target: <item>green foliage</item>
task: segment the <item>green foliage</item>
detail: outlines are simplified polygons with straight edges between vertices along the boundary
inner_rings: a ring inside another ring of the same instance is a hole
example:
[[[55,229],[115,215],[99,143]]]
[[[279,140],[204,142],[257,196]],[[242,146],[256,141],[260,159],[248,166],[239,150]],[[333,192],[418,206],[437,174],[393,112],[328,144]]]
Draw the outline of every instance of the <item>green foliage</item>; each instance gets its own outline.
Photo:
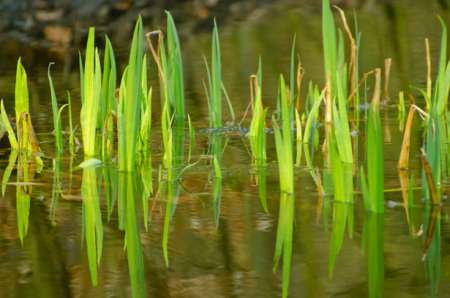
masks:
[[[21,58],[19,58],[17,64],[16,74],[15,95],[15,103],[16,123],[16,127],[19,127],[19,123],[22,113],[29,113],[29,95],[27,83],[27,75],[25,70],[21,62]]]
[[[167,19],[167,56],[168,60],[166,64],[167,68],[165,72],[166,78],[166,91],[175,119],[182,120],[185,118],[185,105],[184,90],[183,67],[180,43],[179,40],[176,27],[173,19],[170,13],[166,11]]]
[[[330,6],[329,0],[322,0],[322,26],[323,34],[322,32],[323,42],[324,56],[325,74],[327,79],[330,79],[331,83],[331,89],[334,90],[336,85],[337,55],[337,50],[336,43],[337,45],[336,30],[333,15],[331,11]]]
[[[248,135],[251,149],[253,156],[254,163],[258,165],[262,165],[266,163],[266,142],[265,121],[267,110],[263,108],[262,99],[262,71],[261,60],[259,60],[258,72],[255,78],[251,83],[253,90],[252,94],[254,94],[254,102],[252,102],[253,108],[253,115],[251,121]]]
[[[117,75],[116,64],[115,57],[112,45],[108,37],[105,36],[104,62],[103,65],[103,74],[101,88],[101,93],[99,110],[98,119],[98,128],[102,130],[105,125],[105,121],[107,121],[109,114],[116,110],[116,105],[115,94]]]
[[[128,64],[123,73],[119,94],[118,119],[119,161],[119,170],[130,172],[134,170],[136,165],[136,150],[138,146],[142,115],[142,103],[147,96],[143,94],[142,85],[142,71],[144,63],[144,40],[142,20],[140,16],[135,25]]]
[[[173,114],[177,122],[183,123],[185,116],[185,102],[184,89],[183,66],[180,42],[174,20],[170,12],[166,11],[167,19],[167,37],[164,41],[162,32],[158,30],[147,34],[147,42],[157,66],[160,80],[161,106],[163,106],[167,102],[168,104],[169,114]],[[152,42],[151,37],[156,34],[159,40],[156,49]]]
[[[282,296],[287,298],[289,282],[292,251],[292,239],[294,216],[294,187],[293,158],[292,145],[293,135],[291,125],[290,107],[293,103],[289,100],[283,76],[281,74],[279,82],[278,104],[280,108],[280,118],[281,124],[279,125],[273,117],[273,123],[275,138],[275,142],[278,160],[279,177],[281,190],[280,205],[274,261],[275,265],[274,270],[277,266],[280,258],[283,256],[283,285]]]
[[[293,140],[290,117],[290,101],[289,101],[284,79],[282,75],[280,77],[279,84],[278,101],[281,111],[281,122],[280,126],[274,118],[273,123],[275,138],[275,142],[279,166],[280,186],[282,192],[293,193],[293,165],[292,140]]]
[[[445,147],[444,140],[448,139],[447,125],[445,117],[448,109],[448,96],[450,88],[450,62],[447,62],[447,28],[443,20],[440,18],[442,29],[440,56],[438,66],[438,74],[434,86],[434,90],[432,98],[429,104],[429,117],[427,118],[425,138],[425,145],[424,143],[426,158],[431,168],[433,181],[439,192],[442,174],[446,172],[447,166],[445,161],[448,156],[448,146]],[[426,202],[430,202],[430,189],[426,186],[425,179],[425,175],[423,175]]]
[[[96,134],[97,120],[100,102],[101,92],[101,69],[100,60],[97,48],[95,48],[95,29],[91,27],[89,30],[88,39],[86,48],[84,68],[80,62],[81,92],[82,105],[80,115],[80,121],[82,132],[84,154],[87,159],[96,155]]]
[[[383,213],[384,211],[384,176],[383,131],[380,114],[380,100],[381,80],[380,69],[376,69],[376,81],[374,95],[369,111],[367,122],[367,143],[366,147],[367,157],[367,182],[365,181],[365,177],[363,169],[361,169],[362,186],[366,209],[374,212]]]

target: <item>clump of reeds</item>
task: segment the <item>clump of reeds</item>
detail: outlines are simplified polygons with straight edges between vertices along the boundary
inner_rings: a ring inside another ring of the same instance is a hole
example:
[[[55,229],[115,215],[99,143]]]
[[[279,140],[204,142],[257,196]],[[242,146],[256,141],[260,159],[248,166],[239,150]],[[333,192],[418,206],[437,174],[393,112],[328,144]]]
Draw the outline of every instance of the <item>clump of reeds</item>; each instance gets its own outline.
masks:
[[[448,146],[445,145],[445,142],[448,138],[447,126],[445,117],[447,116],[448,96],[450,88],[450,62],[447,61],[447,28],[442,19],[440,19],[442,30],[442,34],[440,51],[440,55],[438,63],[438,71],[436,80],[434,84],[431,98],[427,98],[428,117],[427,118],[423,156],[431,170],[431,175],[432,181],[424,182],[425,186],[425,194],[428,203],[430,200],[430,195],[434,203],[440,202],[439,188],[440,189],[442,173],[446,171],[447,167],[446,158],[448,158]],[[430,182],[432,182],[437,190],[437,198],[433,198]],[[425,169],[424,181],[428,176]],[[426,88],[430,89],[431,82]],[[427,95],[432,92],[427,91]]]
[[[332,174],[334,187],[334,196],[336,201],[352,202],[353,183],[352,179],[353,153],[351,137],[348,116],[348,101],[355,91],[355,89],[348,91],[348,84],[350,80],[352,88],[357,88],[356,67],[356,48],[352,46],[351,51],[350,62],[348,65],[345,59],[344,36],[342,31],[338,30],[338,35],[336,35],[336,29],[333,17],[328,0],[323,0],[323,16],[322,21],[325,69],[327,88],[325,99],[325,109],[326,139],[329,164],[332,170]],[[345,17],[341,11],[343,23],[351,44],[354,45],[354,40],[350,31],[347,26]]]
[[[279,81],[278,104],[280,111],[280,125],[275,118],[272,119],[274,130],[279,172],[280,188],[281,192],[276,244],[274,260],[275,261],[274,270],[278,265],[279,259],[283,257],[283,297],[287,297],[289,284],[291,260],[292,254],[292,239],[294,215],[294,180],[293,139],[293,132],[291,126],[291,117],[290,108],[293,103],[289,98],[289,94],[286,88],[282,74]]]
[[[214,26],[212,34],[211,62],[211,67],[209,67],[205,57],[205,64],[207,72],[208,82],[207,87],[205,87],[208,100],[208,104],[209,116],[210,127],[218,128],[222,126],[222,84],[221,61],[221,56],[219,35],[218,30],[217,24],[214,20]]]
[[[101,68],[98,50],[95,46],[95,30],[92,26],[89,30],[86,48],[84,66],[81,60],[81,54],[80,57],[80,78],[81,96],[82,106],[81,104],[80,120],[84,153],[86,159],[93,158],[96,154],[96,132],[98,115],[101,93]]]
[[[232,122],[235,122],[235,116],[233,108],[223,83],[222,77],[221,51],[218,27],[216,22],[214,19],[214,25],[212,33],[211,52],[211,65],[209,66],[205,56],[204,59],[207,75],[207,84],[204,83],[204,87],[207,99],[209,120],[209,126],[213,128],[218,128],[222,126],[223,110],[222,112],[223,97],[226,100]]]

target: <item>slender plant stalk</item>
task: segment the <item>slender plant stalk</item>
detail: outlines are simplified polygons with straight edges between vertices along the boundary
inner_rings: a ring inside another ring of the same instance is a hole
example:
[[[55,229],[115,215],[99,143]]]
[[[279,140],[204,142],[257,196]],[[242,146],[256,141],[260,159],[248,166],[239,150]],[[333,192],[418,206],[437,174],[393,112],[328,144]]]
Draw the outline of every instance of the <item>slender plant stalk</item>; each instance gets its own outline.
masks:
[[[59,112],[57,99],[52,78],[51,79],[50,69],[52,64],[51,62],[48,68],[48,77],[50,89],[52,107],[52,111],[54,128],[55,141],[56,149],[57,154],[62,154],[63,150],[63,142],[62,127],[60,114]]]

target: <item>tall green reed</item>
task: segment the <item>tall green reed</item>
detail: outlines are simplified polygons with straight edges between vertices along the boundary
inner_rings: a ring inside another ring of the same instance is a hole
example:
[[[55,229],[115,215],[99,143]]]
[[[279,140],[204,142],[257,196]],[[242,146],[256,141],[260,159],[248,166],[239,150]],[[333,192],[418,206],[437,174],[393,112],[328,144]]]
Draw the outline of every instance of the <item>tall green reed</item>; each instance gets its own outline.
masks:
[[[180,42],[174,20],[170,12],[166,11],[167,21],[166,30],[167,28],[167,36],[165,40],[162,31],[157,31],[151,32],[146,35],[147,39],[147,43],[150,49],[158,69],[160,84],[162,108],[167,101],[168,103],[169,114],[173,114],[177,122],[185,120],[185,103],[184,86],[183,65]],[[155,48],[151,39],[153,35],[157,35],[157,44]]]
[[[145,60],[144,57],[144,40],[142,20],[140,16],[136,23],[134,30],[128,64],[122,75],[119,94],[118,117],[118,138],[119,148],[118,150],[119,170],[131,172],[135,170],[137,158],[136,150],[138,146],[142,115],[141,111],[142,107],[142,103],[147,96],[143,94],[142,85],[142,71]]]
[[[212,34],[211,62],[211,67],[209,67],[205,57],[205,64],[207,72],[208,81],[207,88],[205,87],[208,100],[209,119],[210,127],[217,128],[222,127],[222,88],[221,57],[220,42],[218,29],[216,21],[214,19],[214,26]]]
[[[338,35],[336,35],[336,29],[333,17],[328,0],[323,0],[323,13],[322,22],[325,70],[327,85],[327,90],[325,98],[326,112],[325,110],[326,138],[328,154],[328,166],[332,168],[332,173],[335,201],[352,202],[353,182],[352,172],[353,162],[352,144],[348,116],[348,101],[349,97],[348,86],[348,74],[349,70],[345,58],[345,54],[344,39],[342,31],[338,30]],[[350,64],[354,64],[352,56]]]
[[[438,63],[438,72],[433,91],[432,98],[427,101],[427,107],[429,110],[429,116],[427,120],[424,146],[426,158],[431,168],[433,181],[439,191],[441,183],[442,172],[447,170],[446,159],[448,156],[448,146],[445,145],[445,142],[448,138],[447,126],[445,117],[448,109],[448,95],[450,88],[450,63],[447,58],[447,28],[443,20],[440,19],[442,29],[442,33],[440,51],[440,55]],[[430,189],[425,185],[425,196],[428,203],[430,199]],[[423,176],[425,181],[425,174]]]
[[[99,105],[98,118],[97,128],[102,129],[106,126],[106,122],[110,118],[110,114],[116,111],[116,101],[115,97],[116,89],[117,74],[115,56],[113,48],[110,39],[105,35],[105,43],[103,65],[103,73],[101,85],[101,93]]]
[[[375,87],[367,121],[367,143],[366,147],[367,155],[367,182],[366,180],[363,168],[361,166],[361,180],[365,206],[368,210],[381,213],[384,212],[384,176],[383,131],[380,114],[381,80],[381,73],[380,69],[376,69],[375,74]]]
[[[95,46],[95,30],[92,26],[89,30],[85,55],[84,68],[80,57],[80,72],[81,102],[80,121],[82,133],[83,146],[85,158],[93,158],[96,154],[96,131],[98,120],[97,121],[101,95],[101,76],[102,78],[100,60],[98,50]]]
[[[111,157],[114,151],[114,116],[117,115],[116,89],[117,73],[114,52],[109,38],[105,36],[104,60],[103,67],[102,86],[101,93],[97,127],[101,132],[102,141],[101,144],[101,155],[103,160],[111,159]]]
[[[59,155],[63,153],[63,132],[62,125],[61,114],[63,110],[67,105],[63,105],[60,109],[58,106],[58,101],[56,95],[52,78],[50,73],[50,69],[53,63],[50,63],[48,70],[48,77],[51,97],[52,111],[54,130],[53,132],[55,136],[55,140],[56,152]]]
[[[274,259],[274,270],[276,270],[279,261],[282,256],[283,271],[282,274],[282,296],[286,298],[288,294],[292,253],[292,241],[294,217],[294,174],[293,170],[294,166],[293,155],[293,133],[291,125],[291,106],[294,103],[289,98],[290,95],[286,89],[285,82],[282,74],[279,81],[278,102],[280,110],[280,125],[275,118],[272,119],[274,130],[279,172],[280,188],[281,192],[280,201],[279,217],[278,221],[276,243]]]
[[[261,58],[259,62],[257,74],[250,77],[251,99],[252,101],[253,113],[248,134],[251,149],[253,157],[253,160],[256,165],[264,165],[266,161],[266,139],[265,122],[267,111],[267,109],[264,109],[262,102],[262,69]]]
[[[281,74],[279,81],[278,101],[280,108],[280,118],[281,123],[279,124],[274,117],[272,121],[274,129],[276,149],[279,165],[280,187],[282,192],[293,193],[293,154],[292,150],[293,144],[293,134],[291,124],[290,107],[292,103],[289,99],[283,76]]]

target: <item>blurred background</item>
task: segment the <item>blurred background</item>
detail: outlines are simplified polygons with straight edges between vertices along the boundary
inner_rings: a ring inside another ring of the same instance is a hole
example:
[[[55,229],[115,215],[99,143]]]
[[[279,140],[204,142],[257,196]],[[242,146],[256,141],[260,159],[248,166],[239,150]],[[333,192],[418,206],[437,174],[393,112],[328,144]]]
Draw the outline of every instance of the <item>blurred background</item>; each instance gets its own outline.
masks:
[[[161,27],[165,23],[164,16],[164,10],[170,10],[174,16],[182,36],[188,36],[211,28],[211,19],[216,18],[220,25],[236,22],[248,22],[263,18],[265,22],[270,22],[270,12],[276,10],[288,11],[299,8],[303,13],[320,16],[321,1],[315,0],[0,0],[0,40],[3,46],[0,50],[3,55],[9,51],[18,51],[23,45],[62,51],[69,47],[78,46],[85,36],[88,26],[96,26],[100,32],[108,33],[116,44],[127,42],[134,22],[137,16],[141,15],[147,28],[152,29]],[[392,19],[398,17],[397,7],[402,3],[412,6],[420,6],[422,2],[427,4],[425,10],[447,10],[449,6],[449,0],[432,0],[428,1],[416,0],[401,1],[397,0],[334,0],[333,3],[349,10],[368,11],[375,11],[380,9]]]

